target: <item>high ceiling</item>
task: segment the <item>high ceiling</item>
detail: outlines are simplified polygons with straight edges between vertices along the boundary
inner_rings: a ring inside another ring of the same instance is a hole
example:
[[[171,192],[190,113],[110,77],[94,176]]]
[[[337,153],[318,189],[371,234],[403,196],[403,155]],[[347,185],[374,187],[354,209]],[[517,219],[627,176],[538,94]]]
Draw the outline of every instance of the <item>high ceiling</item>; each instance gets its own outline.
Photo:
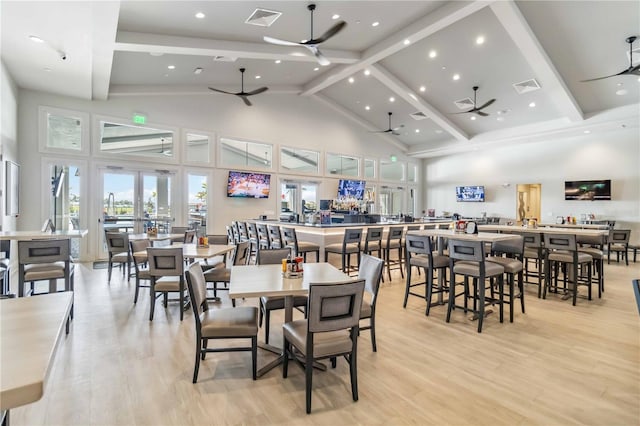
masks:
[[[388,129],[388,112],[393,112],[391,127],[399,127],[399,135],[381,134],[372,137],[392,138],[411,155],[420,157],[449,152],[475,142],[489,142],[537,134],[579,133],[618,125],[638,126],[640,98],[640,77],[624,75],[587,83],[580,80],[614,74],[629,66],[627,37],[640,33],[640,1],[318,1],[313,21],[315,38],[342,19],[348,26],[320,47],[332,64],[323,67],[302,47],[274,46],[263,41],[264,36],[295,41],[310,38],[310,17],[306,1],[206,1],[39,2],[1,1],[2,59],[20,87],[89,99],[156,93],[224,95],[208,91],[208,86],[235,92],[240,90],[240,67],[246,68],[245,91],[268,85],[269,91],[251,99],[254,103],[271,93],[289,93],[293,96],[313,96],[348,115],[368,131]],[[244,23],[257,8],[283,13],[268,27]],[[473,86],[478,86],[477,106],[496,98],[485,110],[487,117],[462,112],[473,107]],[[634,43],[634,64],[640,63],[640,39]],[[525,82],[525,89],[538,85],[539,89],[519,93],[513,85]],[[31,34],[45,42],[30,41]],[[466,100],[462,108],[453,102]],[[420,112],[421,121],[411,116]]]

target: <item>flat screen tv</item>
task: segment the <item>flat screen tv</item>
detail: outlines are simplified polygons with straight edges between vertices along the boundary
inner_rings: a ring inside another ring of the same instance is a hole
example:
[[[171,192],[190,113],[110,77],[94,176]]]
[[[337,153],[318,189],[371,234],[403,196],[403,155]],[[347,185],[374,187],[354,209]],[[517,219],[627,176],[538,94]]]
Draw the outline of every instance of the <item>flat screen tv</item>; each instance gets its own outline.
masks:
[[[485,193],[484,186],[457,186],[456,189],[456,201],[461,202],[485,202]]]
[[[364,200],[365,185],[365,181],[359,180],[352,180],[340,179],[338,186],[338,193],[337,195],[339,199],[344,198],[350,198],[358,200]]]
[[[249,172],[229,171],[227,190],[227,197],[252,198],[268,198],[270,190],[270,174],[266,174]]]
[[[565,200],[611,200],[611,180],[586,180],[584,181],[565,181]]]

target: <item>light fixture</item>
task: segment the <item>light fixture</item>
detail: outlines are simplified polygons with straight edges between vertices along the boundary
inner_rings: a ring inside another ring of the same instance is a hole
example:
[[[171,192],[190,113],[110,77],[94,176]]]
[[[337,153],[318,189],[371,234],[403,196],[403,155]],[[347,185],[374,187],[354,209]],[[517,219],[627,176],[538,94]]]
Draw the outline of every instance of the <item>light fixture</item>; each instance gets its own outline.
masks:
[[[391,162],[396,162],[397,160],[397,156],[395,155],[390,155],[390,158]]]
[[[624,84],[620,82],[616,84],[618,87],[624,86],[622,85]]]
[[[421,91],[419,92],[424,92],[426,91],[426,87],[424,86],[420,86],[419,90]]]
[[[299,42],[301,43],[305,43],[309,40],[306,39],[303,39]]]
[[[417,95],[415,95],[412,93],[408,93],[408,94],[412,99],[416,101],[418,100],[416,96]]]
[[[49,72],[53,71],[49,68],[44,68],[44,71]]]
[[[395,98],[394,97],[390,97],[389,100],[391,102],[395,102]]]
[[[30,35],[29,38],[32,41],[38,43],[44,43],[44,40],[34,35]]]
[[[351,76],[348,80],[349,83],[353,84],[355,81],[356,80],[352,77]]]
[[[366,105],[365,108],[365,110],[369,111],[370,110],[370,106],[368,105]]]
[[[415,133],[420,133],[420,129],[415,129]]]
[[[205,14],[201,12],[197,12],[195,15],[196,18],[201,19],[205,18],[206,15]]]
[[[435,50],[431,50],[429,53],[428,57],[432,59],[436,57],[437,57],[437,51]]]
[[[175,65],[169,65],[167,68],[171,70],[174,70],[176,68]]]
[[[405,39],[403,43],[404,45],[408,45],[410,44],[410,40],[409,39]]]
[[[277,59],[279,60],[275,60],[276,65],[277,64],[280,64],[281,62],[281,60]]]
[[[255,78],[255,79],[259,79],[262,77],[260,75],[256,75]]]
[[[203,69],[200,67],[198,67],[194,69],[194,74],[196,74],[197,75],[202,73]]]
[[[371,75],[370,74],[370,70],[366,69],[364,71],[364,75],[367,76]]]
[[[165,54],[162,52],[149,52],[150,55],[156,57],[162,56]]]
[[[317,71],[319,70],[319,67],[316,67],[312,70]]]
[[[585,134],[589,134],[592,132],[589,130],[584,130],[583,134],[584,133]]]
[[[623,96],[621,95],[625,95],[629,92],[625,89],[621,89],[619,90],[615,91],[616,95]]]
[[[477,120],[476,119],[476,116],[472,116],[469,118],[473,121]]]
[[[457,74],[454,74],[452,78],[453,78],[454,81],[456,81],[460,79],[460,75],[456,73]]]
[[[530,102],[528,106],[532,108],[534,108],[536,105],[536,103],[534,102]]]
[[[485,40],[484,36],[481,35],[476,38],[476,43],[477,45],[481,45],[483,44]]]
[[[340,18],[340,15],[339,14],[335,14],[332,16],[332,20],[336,20]]]
[[[371,24],[373,28],[374,27],[376,27],[380,24],[378,23],[380,22],[376,21]]]
[[[500,116],[501,117],[497,117],[496,120],[499,121],[504,121],[504,117]]]

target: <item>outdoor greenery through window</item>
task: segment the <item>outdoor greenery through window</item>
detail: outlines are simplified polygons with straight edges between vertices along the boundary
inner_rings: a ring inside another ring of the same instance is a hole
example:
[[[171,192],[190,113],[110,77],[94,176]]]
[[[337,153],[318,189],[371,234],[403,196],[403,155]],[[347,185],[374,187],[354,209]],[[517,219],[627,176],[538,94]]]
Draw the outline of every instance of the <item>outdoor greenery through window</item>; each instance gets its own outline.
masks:
[[[188,225],[193,228],[198,230],[198,234],[202,235],[206,234],[207,209],[208,194],[207,175],[189,174],[188,177]]]

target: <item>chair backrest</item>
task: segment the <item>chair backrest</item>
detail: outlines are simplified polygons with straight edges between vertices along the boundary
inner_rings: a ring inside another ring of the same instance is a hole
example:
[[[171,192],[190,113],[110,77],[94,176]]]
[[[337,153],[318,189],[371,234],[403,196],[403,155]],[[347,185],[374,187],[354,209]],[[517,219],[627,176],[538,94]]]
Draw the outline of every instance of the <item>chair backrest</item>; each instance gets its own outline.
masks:
[[[229,243],[228,236],[227,234],[207,234],[208,241],[210,245],[226,245]]]
[[[633,279],[632,282],[633,287],[636,300],[639,313],[640,315],[640,279]]]
[[[524,238],[520,235],[516,235],[514,234],[512,238],[506,240],[498,241],[494,241],[491,246],[492,253],[497,254],[505,254],[510,256],[514,256],[521,259],[524,252]]]
[[[196,242],[196,230],[186,230],[184,234],[184,238],[183,242],[186,244],[192,244]]]
[[[149,268],[149,274],[154,277],[171,276],[183,276],[184,267],[182,247],[178,248],[169,247],[165,248],[149,247],[147,249]]]
[[[131,240],[130,245],[134,266],[136,271],[139,271],[139,258],[133,255],[134,253],[146,251],[147,248],[151,247],[151,243],[149,239],[142,239],[138,240]]]
[[[343,250],[347,244],[351,244],[356,243],[360,249],[363,230],[362,228],[346,228],[343,241]]]
[[[291,248],[281,248],[279,249],[263,249],[258,251],[256,260],[256,264],[260,265],[264,265],[281,264],[282,259],[286,259],[291,253]]]
[[[127,253],[129,250],[129,237],[127,233],[123,232],[107,232],[105,235],[108,249],[108,253],[112,254]]]
[[[358,279],[365,279],[365,291],[371,296],[371,305],[374,306],[376,301],[382,275],[384,262],[382,259],[363,253],[360,260],[358,275]]]
[[[171,226],[171,233],[178,234],[184,234],[189,228],[185,226]]]
[[[404,230],[402,226],[397,226],[395,227],[390,227],[388,231],[387,238],[387,242],[390,243],[395,240],[400,240],[402,239]]]
[[[628,244],[630,238],[630,234],[631,230],[613,229],[609,231],[609,238],[608,242],[611,244],[624,244],[622,245]]]
[[[577,250],[576,238],[575,234],[554,234],[544,233],[544,243],[545,249],[550,250],[562,250],[576,252]]]
[[[264,241],[269,241],[269,236],[267,226],[266,224],[257,224],[256,226],[258,235],[258,239]]]
[[[367,229],[367,233],[365,239],[365,243],[372,242],[381,242],[383,235],[383,227],[371,227]]]
[[[258,236],[256,224],[253,222],[246,222],[246,226],[248,234],[249,239],[253,241],[257,241]]]
[[[248,233],[246,225],[246,223],[238,220],[237,224],[240,240],[243,241],[248,240]]]
[[[527,233],[521,233],[517,235],[522,235],[524,243],[524,247],[537,249],[542,247],[542,240],[543,242],[542,234],[537,232],[533,233],[525,232]]]
[[[281,237],[280,228],[278,225],[268,225],[267,228],[268,229],[269,243],[270,248],[282,248],[282,241]]]
[[[594,246],[599,246],[601,249],[607,242],[608,235],[576,235],[576,242],[579,244],[584,244]]]
[[[240,241],[240,235],[238,223],[237,221],[232,221],[231,224],[231,228],[233,236],[233,240],[235,244],[239,243]]]
[[[248,263],[248,259],[250,255],[250,241],[243,241],[237,245],[234,253],[233,262],[233,266],[241,265],[245,265]]]
[[[438,229],[449,229],[450,225],[449,223],[442,223],[438,224]]]
[[[430,229],[436,229],[437,225],[438,224],[425,224],[424,227],[425,230]]]
[[[421,225],[408,225],[406,229],[405,235],[407,231],[414,231],[419,230],[421,229]]]
[[[18,241],[18,261],[20,265],[44,263],[52,263],[61,261],[70,262],[70,239],[48,239],[46,240],[40,240]]]
[[[484,249],[484,245],[482,241],[477,241],[457,240],[454,238],[449,238],[448,244],[449,250],[449,257],[452,261],[457,260],[479,262],[483,262],[485,258]]]
[[[281,229],[283,244],[285,247],[289,247],[293,249],[294,253],[297,254],[298,252],[298,245],[296,232],[294,228],[290,227],[284,227],[284,225]]]
[[[349,280],[340,282],[316,284],[312,282],[309,287],[308,318],[308,332],[312,333],[341,330],[359,326],[359,321],[363,295],[365,284],[365,280],[359,280],[355,281]]]
[[[432,245],[432,239],[428,236],[421,236],[417,235],[407,234],[405,244],[407,253],[409,258],[413,255],[421,254],[426,255],[431,255],[433,250]]]
[[[206,281],[200,264],[194,261],[188,268],[186,272],[186,279],[191,303],[196,323],[196,327],[200,328],[200,313],[208,310],[208,307],[206,295]]]
[[[237,244],[237,242],[234,236],[234,234],[231,226],[227,225],[226,227],[226,231],[228,239],[229,242],[233,244]]]

